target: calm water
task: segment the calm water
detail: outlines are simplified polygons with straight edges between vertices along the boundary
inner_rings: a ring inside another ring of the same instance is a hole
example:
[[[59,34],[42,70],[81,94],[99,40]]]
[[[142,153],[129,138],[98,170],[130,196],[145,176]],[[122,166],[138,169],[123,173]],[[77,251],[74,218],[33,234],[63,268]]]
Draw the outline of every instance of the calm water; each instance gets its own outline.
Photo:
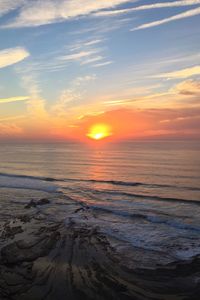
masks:
[[[59,191],[69,196],[75,201],[87,204],[94,212],[95,218],[89,221],[94,222],[106,233],[137,246],[146,248],[159,249],[169,246],[173,254],[180,258],[187,257],[200,252],[200,150],[200,141],[163,142],[129,142],[118,144],[100,145],[102,144],[90,145],[61,143],[37,144],[0,144],[0,187],[52,191]],[[174,240],[178,246],[174,247]]]

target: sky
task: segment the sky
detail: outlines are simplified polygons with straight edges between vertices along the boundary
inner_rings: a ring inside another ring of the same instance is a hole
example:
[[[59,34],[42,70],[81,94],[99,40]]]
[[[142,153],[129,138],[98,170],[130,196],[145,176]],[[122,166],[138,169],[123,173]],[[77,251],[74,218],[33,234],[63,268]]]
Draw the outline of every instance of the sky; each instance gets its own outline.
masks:
[[[140,0],[14,0],[0,0],[0,140],[32,139],[37,140],[72,139],[81,140],[86,138],[91,127],[96,124],[109,124],[113,139],[146,138],[200,138],[200,0],[150,0],[146,1]]]

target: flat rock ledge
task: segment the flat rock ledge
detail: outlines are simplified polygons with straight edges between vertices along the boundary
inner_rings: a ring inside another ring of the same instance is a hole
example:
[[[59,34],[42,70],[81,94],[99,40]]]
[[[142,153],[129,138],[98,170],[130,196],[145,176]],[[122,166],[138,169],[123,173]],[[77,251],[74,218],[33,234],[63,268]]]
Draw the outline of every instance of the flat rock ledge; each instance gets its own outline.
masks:
[[[89,226],[87,222],[81,223],[72,218],[70,213],[63,221],[52,220],[37,211],[37,205],[50,205],[50,201],[44,200],[36,202],[28,202],[22,209],[22,213],[0,222],[0,300],[62,300],[66,299],[75,300],[93,299],[102,300],[123,300],[127,299],[144,300],[196,300],[200,300],[200,257],[196,256],[192,260],[173,262],[163,265],[159,263],[161,254],[132,247],[119,251],[116,245],[121,242],[112,239],[102,234],[98,228]],[[141,265],[137,262],[142,255],[145,260],[158,260],[157,268]],[[75,208],[73,214],[84,214],[84,207]]]

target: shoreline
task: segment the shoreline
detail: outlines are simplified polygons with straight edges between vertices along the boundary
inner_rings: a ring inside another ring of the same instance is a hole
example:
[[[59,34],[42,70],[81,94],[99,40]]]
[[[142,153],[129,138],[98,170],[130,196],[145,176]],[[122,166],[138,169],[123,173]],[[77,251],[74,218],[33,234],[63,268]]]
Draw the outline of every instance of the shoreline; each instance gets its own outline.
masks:
[[[37,193],[33,196],[30,191],[15,191],[15,201],[12,201],[12,206],[8,210],[15,211],[14,216],[1,210],[0,235],[0,300],[40,300],[44,299],[53,300],[57,298],[60,300],[68,298],[72,300],[83,299],[97,299],[101,300],[112,299],[132,299],[145,300],[150,299],[177,300],[181,299],[188,300],[199,300],[200,290],[200,285],[198,281],[200,276],[200,254],[189,260],[172,261],[171,256],[157,251],[151,251],[131,246],[112,237],[107,236],[96,226],[92,226],[87,222],[90,216],[90,209],[61,196],[48,193]],[[65,207],[62,220],[57,220],[53,204],[56,200]],[[7,189],[1,189],[0,203],[2,208],[11,197],[13,192]],[[55,219],[50,219],[47,211],[55,215]],[[85,221],[79,222],[80,215]]]

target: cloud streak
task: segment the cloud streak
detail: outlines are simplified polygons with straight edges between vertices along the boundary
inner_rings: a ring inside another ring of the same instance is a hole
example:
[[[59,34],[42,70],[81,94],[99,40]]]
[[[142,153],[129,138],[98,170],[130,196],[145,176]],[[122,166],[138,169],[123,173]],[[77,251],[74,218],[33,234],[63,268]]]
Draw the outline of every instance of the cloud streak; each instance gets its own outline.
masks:
[[[0,68],[3,68],[17,63],[25,59],[26,58],[30,55],[28,51],[26,49],[19,47],[15,48],[13,48],[2,50],[0,52]]]
[[[19,120],[23,119],[27,116],[23,115],[17,115],[19,116],[14,116],[2,118],[0,118],[0,122],[8,122],[6,121],[10,122],[8,121]]]
[[[92,47],[102,42],[104,40],[98,39],[94,39],[96,40],[92,40],[80,42],[69,47],[69,51],[68,54],[60,56],[58,59],[61,63],[67,63],[78,62],[81,66],[88,65],[90,66],[88,67],[94,67],[107,65],[111,63],[110,61],[108,62],[107,58],[101,53],[106,49],[103,47]]]
[[[190,67],[183,69],[175,71],[165,73],[154,76],[154,78],[162,78],[171,79],[188,78],[196,75],[200,75],[200,65],[198,65],[196,66]]]
[[[11,11],[16,9],[25,3],[25,1],[23,0],[14,0],[16,1],[10,0],[4,0],[0,2],[0,16],[2,16],[10,12]]]
[[[14,102],[25,101],[29,100],[29,97],[27,96],[23,96],[21,97],[16,97],[4,98],[0,99],[0,104],[9,103]]]
[[[67,61],[78,61],[84,58],[89,57],[93,54],[94,54],[98,51],[92,50],[90,51],[82,51],[75,53],[67,55],[65,55],[59,58],[62,60]]]
[[[148,10],[165,8],[178,7],[180,7],[191,6],[200,4],[200,0],[186,0],[182,1],[176,1],[172,2],[160,3],[151,4],[143,5],[131,8],[115,10],[103,11],[98,12],[93,15],[97,16],[107,16],[118,15],[126,13],[131,13],[129,12]]]
[[[37,26],[59,22],[65,21],[65,20],[77,18],[77,17],[89,15],[100,10],[112,8],[129,2],[134,2],[134,0],[102,0],[100,1],[88,0],[84,2],[84,6],[82,0],[63,0],[35,1],[25,0],[23,5],[22,5],[19,13],[15,20],[8,24],[4,27],[24,27]]]
[[[113,61],[108,61],[104,62],[93,65],[93,67],[97,67],[96,68],[105,66],[109,65],[113,63]]]
[[[174,90],[182,95],[189,96],[200,96],[200,81],[196,80],[187,80],[177,84],[174,89]]]
[[[138,30],[145,29],[162,25],[173,21],[180,20],[186,18],[195,16],[200,14],[200,7],[178,14],[175,15],[164,19],[152,22],[143,24],[130,30],[130,31],[134,31]]]

